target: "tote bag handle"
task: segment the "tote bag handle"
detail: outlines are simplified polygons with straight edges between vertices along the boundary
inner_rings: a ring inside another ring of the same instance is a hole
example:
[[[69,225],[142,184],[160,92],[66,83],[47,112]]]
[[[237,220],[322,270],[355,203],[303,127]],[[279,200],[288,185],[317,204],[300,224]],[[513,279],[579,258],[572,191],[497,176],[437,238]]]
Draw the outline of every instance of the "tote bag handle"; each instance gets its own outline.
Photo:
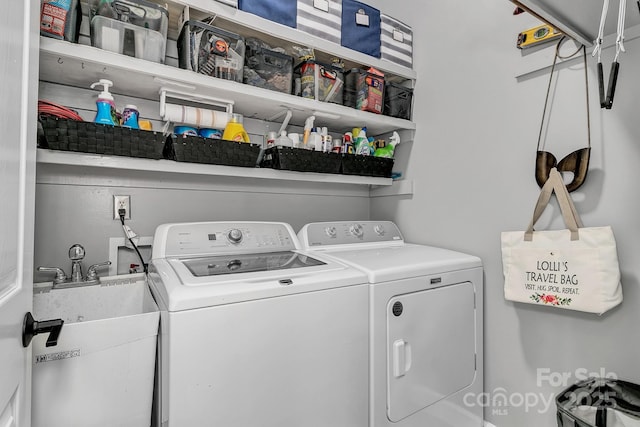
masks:
[[[579,234],[578,229],[584,225],[581,220],[565,185],[561,175],[556,168],[552,168],[549,178],[542,188],[538,200],[534,209],[534,215],[525,233],[524,241],[533,241],[533,236],[534,226],[542,214],[549,202],[552,194],[555,190],[556,195],[565,224],[571,232],[571,240],[579,240]]]

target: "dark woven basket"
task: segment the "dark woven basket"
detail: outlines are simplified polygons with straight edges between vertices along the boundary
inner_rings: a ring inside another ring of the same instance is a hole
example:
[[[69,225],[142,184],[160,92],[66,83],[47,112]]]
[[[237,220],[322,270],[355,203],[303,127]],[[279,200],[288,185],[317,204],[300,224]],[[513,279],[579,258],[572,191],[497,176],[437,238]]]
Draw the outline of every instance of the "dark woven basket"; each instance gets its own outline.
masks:
[[[39,118],[45,136],[39,140],[39,148],[97,154],[125,156],[140,158],[161,159],[164,145],[164,135],[160,132],[146,131],[137,129],[64,119],[43,115]]]
[[[179,136],[172,135],[167,138],[163,155],[167,159],[183,162],[200,163],[231,166],[250,167],[256,167],[261,148],[259,144],[254,144],[207,138],[196,136],[179,135]]]
[[[265,150],[261,166],[267,168],[305,172],[330,173],[339,174],[341,167],[341,155],[334,153],[325,153],[318,151],[287,147],[278,147],[270,147]]]
[[[347,154],[342,155],[342,173],[346,175],[358,175],[376,177],[383,177],[387,178],[391,177],[394,159],[381,157]]]

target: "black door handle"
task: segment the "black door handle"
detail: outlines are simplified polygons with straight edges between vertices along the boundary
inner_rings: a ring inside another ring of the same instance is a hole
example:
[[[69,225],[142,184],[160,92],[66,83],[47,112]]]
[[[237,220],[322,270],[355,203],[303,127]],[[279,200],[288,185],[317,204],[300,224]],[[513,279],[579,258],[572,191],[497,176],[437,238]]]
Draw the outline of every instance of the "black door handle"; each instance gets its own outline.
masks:
[[[24,348],[25,347],[29,346],[33,337],[41,333],[49,333],[46,343],[46,347],[56,346],[58,338],[64,323],[63,319],[57,319],[42,321],[35,321],[31,313],[27,312],[25,315],[23,323],[22,340]]]

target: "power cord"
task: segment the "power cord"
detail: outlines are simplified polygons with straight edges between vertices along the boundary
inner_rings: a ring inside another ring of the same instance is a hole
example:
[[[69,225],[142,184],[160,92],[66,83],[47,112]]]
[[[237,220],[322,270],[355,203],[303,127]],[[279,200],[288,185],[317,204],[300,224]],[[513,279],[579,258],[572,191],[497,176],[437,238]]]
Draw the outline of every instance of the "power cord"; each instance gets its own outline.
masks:
[[[55,117],[79,121],[83,121],[82,117],[74,110],[70,108],[45,100],[38,100],[38,113]]]
[[[133,240],[137,236],[131,229],[131,228],[125,225],[125,221],[126,209],[119,209],[118,212],[120,219],[125,235],[129,241],[136,252],[139,258],[145,274],[145,276],[148,272],[148,265],[144,261],[142,256],[137,246]]]

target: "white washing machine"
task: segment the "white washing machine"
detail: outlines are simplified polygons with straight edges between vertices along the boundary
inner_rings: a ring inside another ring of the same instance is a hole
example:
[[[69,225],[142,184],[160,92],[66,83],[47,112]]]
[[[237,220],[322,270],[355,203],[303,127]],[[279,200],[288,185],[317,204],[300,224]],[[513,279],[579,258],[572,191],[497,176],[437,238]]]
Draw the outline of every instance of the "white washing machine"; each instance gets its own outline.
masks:
[[[161,310],[160,345],[156,423],[164,427],[220,426],[225,427],[338,427],[366,427],[368,423],[368,284],[364,273],[322,254],[308,255],[301,251],[296,235],[289,225],[281,223],[239,222],[203,222],[160,225],[156,230],[149,272],[150,286]]]
[[[483,275],[481,260],[477,257],[440,248],[406,243],[397,226],[393,222],[371,221],[331,222],[307,224],[297,233],[303,248],[331,256],[336,260],[356,267],[366,273],[371,286],[370,293],[370,426],[375,427],[479,427],[483,425],[483,409],[477,402],[483,391]]]

